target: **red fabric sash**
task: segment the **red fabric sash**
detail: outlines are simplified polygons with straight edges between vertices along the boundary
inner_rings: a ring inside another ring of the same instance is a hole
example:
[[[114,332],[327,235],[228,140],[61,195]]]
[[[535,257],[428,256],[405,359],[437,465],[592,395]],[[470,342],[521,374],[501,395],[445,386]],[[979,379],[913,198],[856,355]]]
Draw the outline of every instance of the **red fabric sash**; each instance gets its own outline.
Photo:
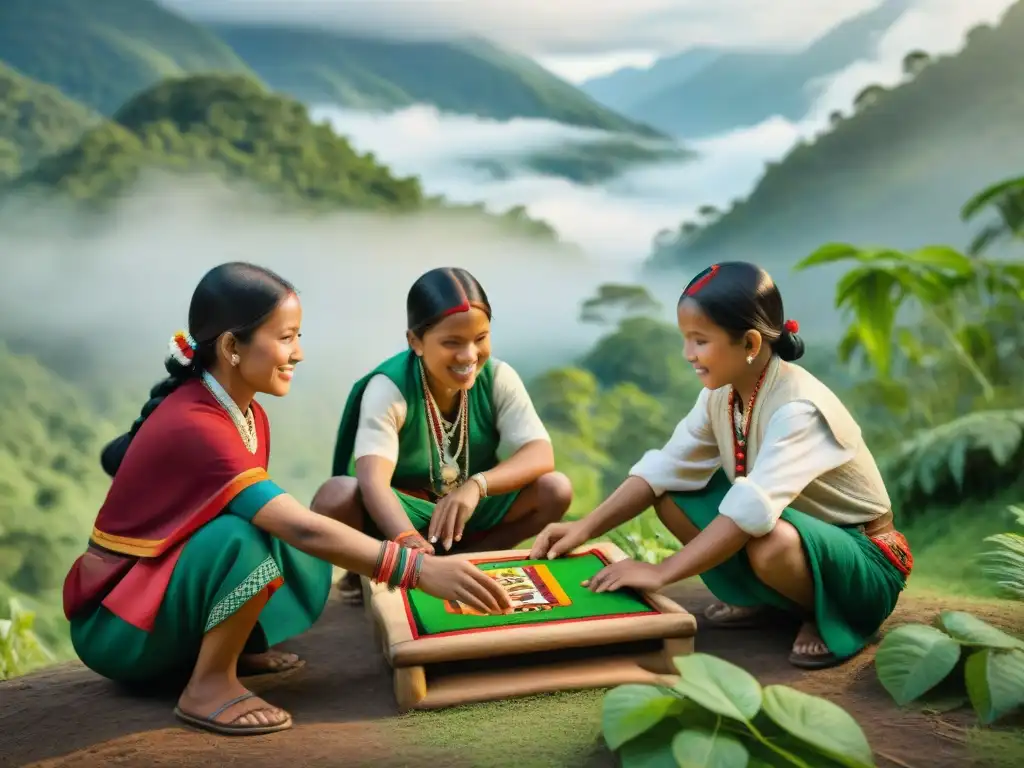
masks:
[[[146,632],[151,630],[181,550],[192,534],[223,511],[239,492],[268,477],[269,447],[269,425],[264,410],[253,400],[252,408],[259,444],[256,454],[249,454],[230,416],[199,380],[186,382],[162,402],[147,419],[134,438],[98,514],[90,541],[107,552],[86,551],[73,565],[64,583],[64,612],[68,619],[99,601],[114,614]]]

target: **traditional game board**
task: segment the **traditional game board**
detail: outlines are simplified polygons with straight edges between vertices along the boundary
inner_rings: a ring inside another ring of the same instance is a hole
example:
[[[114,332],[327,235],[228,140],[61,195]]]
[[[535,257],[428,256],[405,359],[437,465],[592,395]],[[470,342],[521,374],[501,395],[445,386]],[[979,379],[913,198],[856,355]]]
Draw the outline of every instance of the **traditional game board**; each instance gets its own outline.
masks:
[[[551,691],[665,681],[674,673],[671,657],[692,653],[696,622],[693,616],[665,596],[624,591],[594,594],[580,584],[608,564],[626,557],[617,546],[605,542],[583,546],[568,556],[550,561],[527,561],[528,550],[453,555],[471,560],[499,580],[512,597],[517,610],[505,616],[480,615],[459,604],[434,598],[418,590],[389,592],[387,587],[363,580],[367,611],[371,614],[387,660],[394,671],[394,688],[400,709],[434,709],[474,701],[491,700]]]

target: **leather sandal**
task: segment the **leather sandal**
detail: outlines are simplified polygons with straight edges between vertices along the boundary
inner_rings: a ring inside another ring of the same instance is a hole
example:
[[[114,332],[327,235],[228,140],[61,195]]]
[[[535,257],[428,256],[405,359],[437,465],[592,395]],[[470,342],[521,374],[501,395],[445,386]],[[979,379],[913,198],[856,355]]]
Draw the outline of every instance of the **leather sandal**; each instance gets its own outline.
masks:
[[[291,716],[287,716],[283,722],[270,725],[246,724],[238,725],[237,721],[247,715],[262,711],[271,711],[271,707],[264,707],[241,714],[229,723],[218,723],[214,719],[232,706],[236,704],[256,696],[254,692],[247,692],[229,701],[205,718],[188,714],[179,707],[175,707],[174,715],[184,722],[195,727],[223,735],[258,735],[276,732],[292,728],[293,723]]]

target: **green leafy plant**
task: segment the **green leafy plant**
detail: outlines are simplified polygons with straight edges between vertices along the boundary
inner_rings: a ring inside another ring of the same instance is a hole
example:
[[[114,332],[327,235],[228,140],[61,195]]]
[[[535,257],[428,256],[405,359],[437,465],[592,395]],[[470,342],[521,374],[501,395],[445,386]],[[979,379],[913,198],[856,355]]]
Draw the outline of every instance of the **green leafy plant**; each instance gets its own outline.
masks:
[[[1016,480],[1019,474],[1017,468],[1024,457],[1024,409],[980,411],[967,414],[931,429],[919,431],[890,451],[880,463],[893,499],[907,512],[927,502],[942,499],[953,500],[961,498],[972,482],[983,487],[1002,486]]]
[[[879,681],[900,707],[922,697],[948,679],[963,661],[964,679],[967,695],[981,723],[988,725],[1024,705],[1024,641],[1012,636],[965,612],[942,611],[934,625],[912,624],[901,626],[889,632],[878,647],[875,663]]]
[[[603,700],[602,731],[610,750],[618,751],[624,768],[675,764],[684,768],[766,768],[770,766],[794,765],[803,768],[826,768],[830,766],[867,767],[875,765],[871,748],[860,726],[845,710],[831,702],[778,684],[762,687],[754,677],[740,667],[708,654],[697,653],[673,659],[680,676],[673,687],[650,685],[622,685],[608,692]]]
[[[1005,532],[988,537],[984,540],[996,544],[997,548],[982,555],[982,568],[986,575],[992,577],[999,586],[1020,600],[1024,600],[1024,535],[1014,532]],[[1017,524],[1024,528],[1024,507],[1012,506],[1008,510],[1015,516]]]
[[[614,529],[607,534],[607,538],[617,545],[631,558],[635,560],[656,564],[679,551],[680,546],[677,540],[665,529],[651,509]]]
[[[0,680],[9,679],[48,665],[55,660],[53,654],[46,648],[33,631],[35,616],[33,612],[23,609],[15,598],[11,598],[8,602],[9,618],[0,619]]]

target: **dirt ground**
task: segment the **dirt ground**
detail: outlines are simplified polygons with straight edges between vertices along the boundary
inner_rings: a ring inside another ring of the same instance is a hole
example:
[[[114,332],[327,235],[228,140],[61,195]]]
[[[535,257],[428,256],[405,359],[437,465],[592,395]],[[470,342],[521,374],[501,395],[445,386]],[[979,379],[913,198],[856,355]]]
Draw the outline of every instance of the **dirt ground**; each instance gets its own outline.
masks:
[[[286,646],[306,658],[306,667],[281,675],[247,679],[252,688],[293,713],[297,725],[292,730],[267,736],[230,739],[192,730],[172,717],[174,692],[156,692],[144,698],[127,694],[74,662],[0,684],[0,766],[196,766],[231,763],[253,768],[279,768],[283,765],[380,766],[462,765],[467,751],[443,748],[443,739],[425,737],[422,724],[396,712],[388,671],[363,612],[333,600],[315,629]],[[783,683],[835,700],[860,722],[875,749],[879,767],[942,768],[1012,764],[995,755],[982,759],[969,746],[974,721],[969,709],[937,714],[918,709],[899,711],[876,680],[871,650],[840,669],[802,673],[784,661],[793,632],[787,627],[771,632],[702,629],[697,638],[697,650],[713,653],[745,667],[764,684]],[[1020,629],[1019,603],[977,604],[962,599],[907,594],[887,628],[908,621],[930,622],[941,608],[958,608],[972,611],[999,626]],[[598,696],[584,700],[594,741],[570,764],[590,768],[616,765],[597,735]],[[711,599],[702,586],[687,584],[668,593],[697,615]],[[512,765],[505,759],[485,764],[478,759],[464,762],[484,768]],[[487,721],[482,710],[465,719],[470,723]],[[524,768],[532,768],[521,760],[513,761]]]

